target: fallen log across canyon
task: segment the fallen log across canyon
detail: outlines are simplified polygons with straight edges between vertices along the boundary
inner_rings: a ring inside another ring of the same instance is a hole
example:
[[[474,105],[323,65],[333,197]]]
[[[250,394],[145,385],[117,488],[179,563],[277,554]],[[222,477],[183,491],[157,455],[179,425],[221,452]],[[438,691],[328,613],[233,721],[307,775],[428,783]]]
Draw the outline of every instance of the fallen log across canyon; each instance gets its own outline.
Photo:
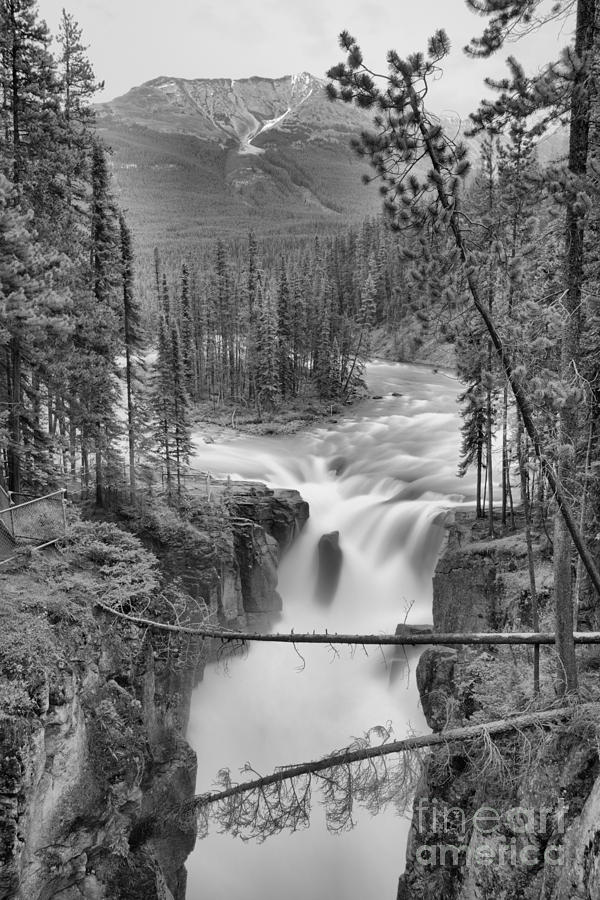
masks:
[[[533,632],[462,632],[438,633],[403,631],[398,634],[340,634],[332,632],[315,633],[242,632],[209,625],[193,626],[167,623],[149,619],[123,612],[95,599],[94,604],[114,616],[148,628],[231,642],[270,642],[275,643],[377,646],[394,645],[401,646],[462,644],[467,645],[551,645],[555,643],[555,633]],[[589,645],[600,644],[600,632],[574,632],[574,644]]]

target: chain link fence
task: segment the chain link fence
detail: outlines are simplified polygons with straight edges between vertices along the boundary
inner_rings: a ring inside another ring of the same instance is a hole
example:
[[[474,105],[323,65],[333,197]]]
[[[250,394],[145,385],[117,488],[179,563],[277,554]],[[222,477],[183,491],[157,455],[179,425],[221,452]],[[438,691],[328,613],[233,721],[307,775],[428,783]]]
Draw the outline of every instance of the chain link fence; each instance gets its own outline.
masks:
[[[66,531],[66,517],[64,491],[60,490],[45,496],[0,509],[0,562],[5,561],[14,555],[15,551],[22,547],[32,547],[39,548],[55,542],[64,536]]]

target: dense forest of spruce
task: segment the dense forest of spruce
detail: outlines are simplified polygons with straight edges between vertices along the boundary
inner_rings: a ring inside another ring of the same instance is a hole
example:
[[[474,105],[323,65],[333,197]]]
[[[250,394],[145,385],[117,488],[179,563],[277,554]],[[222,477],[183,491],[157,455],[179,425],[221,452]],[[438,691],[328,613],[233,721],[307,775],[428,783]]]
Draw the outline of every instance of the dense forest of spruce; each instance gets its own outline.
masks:
[[[395,236],[379,221],[366,222],[362,228],[303,240],[258,241],[251,233],[228,245],[203,246],[181,259],[156,251],[154,260],[135,265],[132,236],[110,185],[110,152],[97,137],[92,102],[98,87],[80,30],[72,15],[64,13],[57,37],[52,39],[34,0],[9,0],[0,4],[1,40],[2,127],[0,141],[1,266],[1,336],[3,361],[0,390],[2,484],[15,495],[38,492],[76,475],[94,483],[99,504],[106,484],[124,477],[123,458],[133,486],[136,467],[145,462],[165,471],[169,482],[186,467],[190,452],[191,404],[200,399],[255,408],[259,417],[294,398],[304,401],[352,398],[361,387],[371,327],[378,322],[398,332],[402,355],[411,358],[418,348],[434,294],[407,262]]]
[[[466,149],[446,138],[433,117],[415,138],[419,112],[391,114],[400,73],[408,85],[429,78],[446,51],[442,39],[405,63],[392,56],[389,94],[377,93],[363,72],[360,51],[347,35],[348,64],[331,69],[342,99],[375,108],[375,133],[357,138],[356,150],[372,162],[383,194],[383,218],[305,239],[264,239],[251,234],[178,254],[157,249],[152,260],[135,263],[133,238],[111,188],[109,150],[96,137],[92,102],[98,87],[78,24],[66,11],[54,40],[39,15],[35,0],[1,0],[0,7],[0,73],[2,89],[0,159],[0,483],[15,494],[43,491],[73,476],[93,482],[100,505],[107,485],[116,479],[136,485],[136,474],[145,463],[178,482],[190,459],[193,404],[204,401],[253,409],[262,418],[288,402],[349,401],[361,391],[374,325],[395,335],[398,359],[415,360],[426,337],[453,346],[462,382],[463,449],[460,470],[477,469],[477,514],[500,501],[505,521],[514,507],[513,487],[519,484],[527,500],[544,501],[544,482],[504,365],[472,300],[473,277],[529,402],[546,457],[562,465],[576,517],[593,541],[598,532],[598,307],[599,166],[596,94],[590,87],[597,68],[597,32],[579,27],[576,46],[534,80],[511,57],[506,79],[493,84],[498,99],[484,102],[471,118],[470,131],[479,138],[480,158],[468,160]],[[570,157],[541,168],[535,148],[546,130],[570,125]],[[495,49],[491,33],[470,51],[482,55]]]

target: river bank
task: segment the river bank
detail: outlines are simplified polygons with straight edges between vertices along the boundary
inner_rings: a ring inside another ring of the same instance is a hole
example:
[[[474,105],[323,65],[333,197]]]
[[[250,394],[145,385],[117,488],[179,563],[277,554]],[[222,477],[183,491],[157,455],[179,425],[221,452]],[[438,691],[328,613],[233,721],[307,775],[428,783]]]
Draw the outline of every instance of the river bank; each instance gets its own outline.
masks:
[[[254,406],[225,400],[217,404],[207,400],[194,405],[192,418],[194,430],[201,431],[205,442],[209,443],[218,442],[236,433],[269,436],[292,434],[319,426],[336,425],[344,416],[353,415],[353,409],[376,394],[369,376],[369,385],[365,384],[364,390],[351,399],[324,401],[317,396],[300,398],[288,398],[273,410],[263,409],[259,412]],[[400,353],[394,349],[394,338],[383,330],[376,330],[374,335],[373,354],[367,370],[372,370],[373,366],[398,364],[435,373],[440,371],[451,377],[455,377],[455,356],[453,346],[432,340],[425,348],[422,357],[414,361],[403,360]]]

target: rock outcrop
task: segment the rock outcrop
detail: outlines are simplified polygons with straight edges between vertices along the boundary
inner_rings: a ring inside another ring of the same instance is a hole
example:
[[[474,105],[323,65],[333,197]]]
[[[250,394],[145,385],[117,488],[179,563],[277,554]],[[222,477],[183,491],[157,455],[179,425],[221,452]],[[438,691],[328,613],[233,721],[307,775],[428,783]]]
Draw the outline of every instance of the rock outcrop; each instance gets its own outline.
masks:
[[[185,520],[164,522],[165,514],[132,521],[129,526],[158,557],[164,570],[181,580],[189,594],[207,608],[214,620],[228,627],[243,629],[260,626],[263,616],[268,617],[281,610],[281,599],[276,589],[278,561],[290,546],[308,519],[308,505],[295,490],[272,490],[260,483],[239,481],[227,482],[212,481],[210,499],[200,496],[187,507]]]
[[[157,898],[183,900],[185,893],[185,861],[195,842],[194,829],[161,819],[161,811],[188,799],[195,787],[196,757],[182,736],[192,685],[191,672],[156,671],[153,651],[139,628],[114,630],[114,623],[90,617],[78,631],[74,660],[49,676],[53,685],[37,715],[17,718],[0,730],[0,899],[5,900],[97,900]]]
[[[429,753],[415,798],[405,874],[400,878],[397,900],[552,900],[589,900],[600,896],[600,761],[598,755],[598,723],[575,720],[544,735],[507,735],[496,742],[496,754],[454,744]],[[434,580],[434,631],[530,630],[531,606],[524,535],[519,529],[488,540],[484,526],[469,514],[459,513],[448,524],[447,546],[437,565]],[[526,650],[492,647],[432,647],[423,652],[416,672],[425,717],[433,730],[509,716],[531,697],[531,663]],[[552,630],[552,616],[548,601],[552,584],[547,537],[543,533],[534,535],[535,562],[543,628]],[[582,675],[588,690],[598,693],[597,667],[590,655],[587,669],[582,657]],[[547,702],[552,703],[552,658],[547,654]],[[520,821],[525,812],[527,828]]]
[[[323,534],[317,545],[318,565],[315,592],[316,599],[322,604],[328,605],[333,601],[338,586],[343,559],[343,553],[339,543],[339,531]]]
[[[430,728],[435,731],[439,731],[450,724],[454,717],[454,709],[457,693],[454,677],[454,673],[459,657],[458,651],[454,648],[437,646],[426,649],[421,656],[417,668],[417,684],[421,698],[424,715]]]
[[[70,596],[55,597],[52,616],[46,615],[50,648],[38,665],[29,660],[31,674],[21,697],[12,681],[0,682],[16,712],[0,711],[0,900],[184,900],[186,887],[185,861],[195,842],[195,821],[179,812],[195,791],[196,757],[185,739],[192,690],[203,672],[197,648],[173,645],[169,639],[90,608],[85,601],[85,583],[78,574],[72,584],[83,590],[74,615],[70,611]],[[281,608],[276,588],[278,558],[307,519],[308,507],[295,492],[272,492],[262,485],[246,485],[228,490],[227,517],[218,503],[206,503],[188,511],[183,523],[163,509],[160,520],[133,518],[124,521],[158,557],[167,580],[177,577],[187,590],[192,610],[205,606],[220,621],[244,626]]]

